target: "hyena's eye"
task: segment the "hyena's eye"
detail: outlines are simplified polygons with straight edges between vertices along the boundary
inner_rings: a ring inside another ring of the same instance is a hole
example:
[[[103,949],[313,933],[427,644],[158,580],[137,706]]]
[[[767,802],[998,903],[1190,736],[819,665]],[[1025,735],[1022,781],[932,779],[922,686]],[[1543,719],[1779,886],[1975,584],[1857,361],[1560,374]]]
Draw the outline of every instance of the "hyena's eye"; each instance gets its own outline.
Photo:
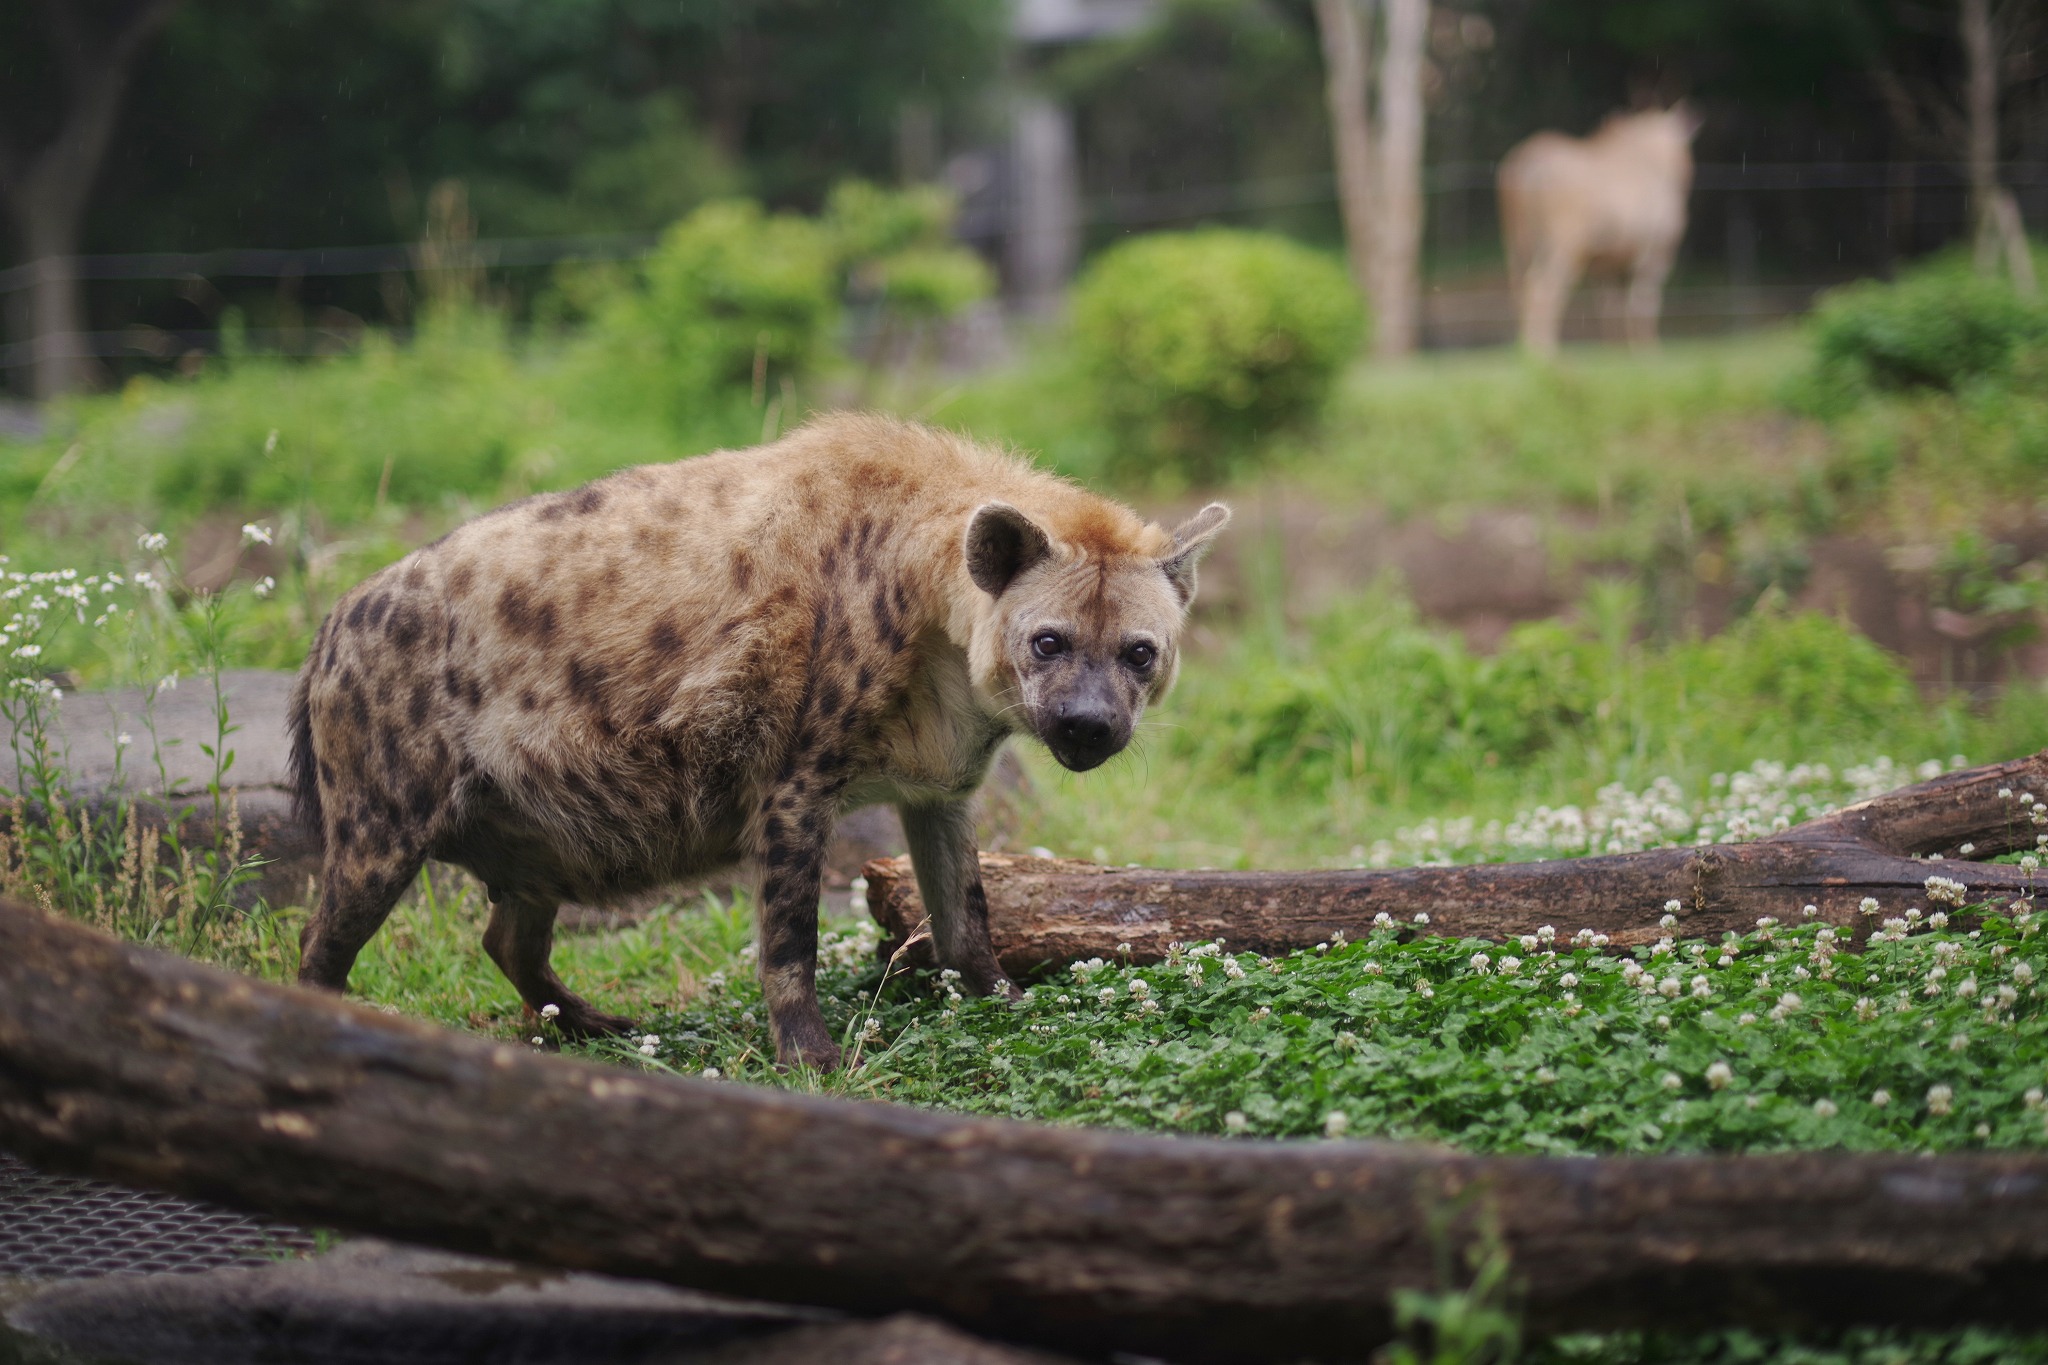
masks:
[[[1048,660],[1058,657],[1067,652],[1068,644],[1065,638],[1057,632],[1048,630],[1039,633],[1032,638],[1031,647],[1034,655],[1040,659]]]
[[[1133,669],[1140,672],[1148,671],[1156,660],[1157,652],[1153,645],[1141,642],[1132,644],[1124,652],[1124,661]]]

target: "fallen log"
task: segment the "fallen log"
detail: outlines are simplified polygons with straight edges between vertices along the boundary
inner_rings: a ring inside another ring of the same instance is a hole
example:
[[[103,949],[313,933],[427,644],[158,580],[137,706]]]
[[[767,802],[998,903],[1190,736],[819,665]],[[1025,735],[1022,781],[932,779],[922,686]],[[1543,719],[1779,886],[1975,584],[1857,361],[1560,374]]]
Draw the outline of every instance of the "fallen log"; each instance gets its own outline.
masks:
[[[1122,1350],[1196,1363],[1360,1359],[1389,1335],[1389,1291],[1435,1287],[1434,1263],[1486,1218],[1513,1259],[1532,1329],[1728,1324],[1781,1327],[1978,1320],[2048,1326],[2048,1156],[1840,1154],[1618,1159],[1494,1158],[1371,1143],[1175,1139],[984,1120],[709,1081],[635,1074],[460,1035],[314,993],[253,981],[106,937],[15,904],[0,903],[0,1142],[43,1164],[317,1224],[458,1250],[871,1315],[920,1312],[996,1338],[1103,1356]]]
[[[1084,862],[982,854],[981,866],[995,948],[1005,970],[1015,977],[1087,957],[1160,961],[1171,943],[1224,939],[1234,949],[1276,954],[1370,932],[1381,913],[1406,930],[1501,941],[1551,926],[1564,936],[1589,927],[1622,946],[1653,942],[1667,932],[1695,938],[1750,930],[1762,915],[1793,921],[1811,903],[1822,920],[1851,931],[1858,942],[1885,917],[1930,904],[1924,883],[1935,874],[1965,883],[1973,900],[2026,893],[2034,879],[2017,867],[1962,860],[1965,844],[1980,858],[2032,847],[2042,831],[2018,800],[2027,791],[2048,800],[2048,750],[2027,758],[1950,773],[1837,811],[1758,841],[1528,863],[1364,870],[1252,872],[1115,869]],[[885,931],[884,958],[914,939],[903,965],[929,965],[928,938],[917,933],[926,915],[906,857],[868,863],[870,911]],[[1657,924],[1675,899],[1678,929],[1668,932]],[[1879,917],[1858,913],[1865,897],[1879,902]]]

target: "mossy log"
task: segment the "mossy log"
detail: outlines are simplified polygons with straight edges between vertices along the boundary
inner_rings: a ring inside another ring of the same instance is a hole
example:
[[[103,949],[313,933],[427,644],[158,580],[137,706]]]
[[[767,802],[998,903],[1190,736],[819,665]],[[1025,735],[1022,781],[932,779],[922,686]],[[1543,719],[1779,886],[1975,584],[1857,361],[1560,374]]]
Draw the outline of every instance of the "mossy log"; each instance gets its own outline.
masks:
[[[866,1314],[922,1312],[990,1337],[1104,1357],[1122,1351],[1193,1363],[1360,1359],[1388,1335],[1391,1290],[1433,1287],[1438,1257],[1490,1224],[1511,1256],[1532,1329],[1745,1324],[1770,1328],[1982,1320],[2048,1326],[2048,1155],[1817,1154],[1613,1159],[1505,1158],[1357,1142],[1264,1142],[1166,1138],[968,1118],[719,1082],[627,1072],[446,1031],[303,990],[261,983],[106,937],[17,904],[0,903],[0,1143],[44,1165],[327,1226],[442,1247]]]
[[[1848,929],[1858,942],[1879,920],[1857,911],[1866,896],[1878,902],[1881,916],[1901,915],[1914,904],[1933,911],[1924,883],[1937,875],[1963,882],[1974,901],[2024,894],[2036,880],[2017,867],[1966,860],[2030,848],[2047,827],[2034,824],[2018,797],[2029,792],[2048,801],[2048,750],[2027,758],[1954,772],[1859,803],[1757,841],[1527,863],[1364,870],[1247,872],[1116,869],[1081,862],[983,854],[982,874],[997,957],[1013,977],[1088,957],[1160,961],[1171,943],[1222,939],[1232,948],[1276,955],[1344,935],[1360,938],[1383,913],[1407,931],[1500,940],[1553,926],[1562,936],[1590,927],[1622,947],[1654,941],[1667,931],[1694,938],[1751,929],[1763,915],[1794,921],[1810,903],[1824,921]],[[884,955],[915,938],[904,965],[928,963],[923,906],[907,858],[869,862],[869,904],[885,932]],[[1658,927],[1670,901],[1678,901],[1676,931]]]

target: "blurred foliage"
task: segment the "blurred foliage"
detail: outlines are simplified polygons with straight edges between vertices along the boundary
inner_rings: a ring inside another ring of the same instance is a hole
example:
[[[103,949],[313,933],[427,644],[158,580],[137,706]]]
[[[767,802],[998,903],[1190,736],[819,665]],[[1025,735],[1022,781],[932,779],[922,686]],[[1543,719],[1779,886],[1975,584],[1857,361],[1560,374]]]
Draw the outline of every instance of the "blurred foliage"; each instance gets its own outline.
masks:
[[[1817,307],[1811,322],[1820,386],[1839,397],[1843,390],[1928,388],[1953,391],[1975,381],[2009,379],[2018,358],[2026,348],[2048,341],[2048,302],[2022,298],[2007,279],[1978,275],[1957,255],[1912,270],[1894,282],[1864,281],[1830,292]]]
[[[1259,438],[1303,425],[1318,414],[1341,367],[1352,357],[1363,333],[1362,311],[1348,275],[1337,260],[1277,236],[1223,228],[1180,234],[1154,234],[1113,248],[1095,261],[1075,287],[1073,306],[1073,348],[1118,443],[1118,456],[1146,472],[1171,471],[1197,482],[1216,479],[1234,462],[1255,452]]]

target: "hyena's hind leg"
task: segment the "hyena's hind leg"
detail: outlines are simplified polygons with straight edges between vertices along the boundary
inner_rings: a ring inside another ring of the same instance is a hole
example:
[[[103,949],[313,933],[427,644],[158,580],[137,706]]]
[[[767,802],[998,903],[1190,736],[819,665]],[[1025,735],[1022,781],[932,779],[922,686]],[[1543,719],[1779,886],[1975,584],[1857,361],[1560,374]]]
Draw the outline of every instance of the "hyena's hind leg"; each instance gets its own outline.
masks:
[[[301,932],[299,982],[338,991],[344,989],[358,954],[379,929],[424,866],[425,851],[408,843],[386,845],[376,853],[337,834],[331,826],[323,866],[321,895],[316,910]],[[346,820],[339,822],[343,836],[349,833]]]
[[[553,931],[560,902],[555,896],[524,890],[497,893],[483,938],[485,950],[530,1007],[537,1012],[552,1004],[560,1010],[555,1022],[567,1036],[579,1038],[626,1033],[634,1027],[631,1019],[599,1010],[567,988],[550,965]]]

